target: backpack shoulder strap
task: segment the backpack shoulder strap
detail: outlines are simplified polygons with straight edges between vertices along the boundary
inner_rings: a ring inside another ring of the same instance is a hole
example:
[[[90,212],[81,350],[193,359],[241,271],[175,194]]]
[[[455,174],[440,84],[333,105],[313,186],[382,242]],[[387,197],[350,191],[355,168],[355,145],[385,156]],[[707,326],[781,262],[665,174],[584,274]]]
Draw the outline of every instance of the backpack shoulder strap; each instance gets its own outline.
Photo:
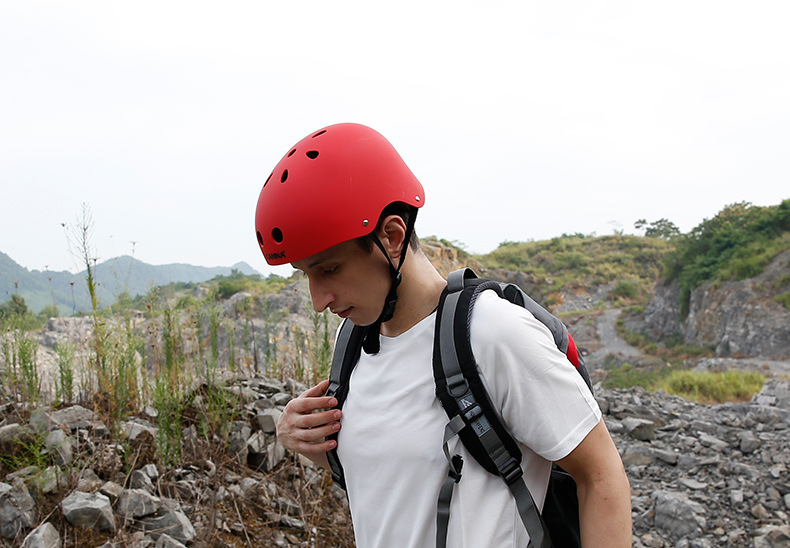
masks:
[[[337,409],[341,409],[348,394],[350,376],[359,359],[366,329],[345,319],[340,326],[334,350],[330,375],[330,384],[325,395],[335,397],[338,401]],[[331,470],[333,479],[341,488],[346,489],[343,469],[338,457],[336,448],[327,452],[327,457]],[[336,433],[329,436],[330,439],[337,439]]]
[[[437,394],[450,420],[445,430],[443,448],[449,464],[448,477],[442,486],[437,504],[437,548],[445,548],[453,487],[461,478],[462,459],[457,455],[450,457],[447,443],[457,434],[469,452],[486,470],[501,477],[514,496],[520,516],[530,536],[530,546],[536,548],[549,548],[551,544],[547,529],[522,476],[521,453],[515,441],[505,428],[494,411],[482,382],[472,353],[469,332],[471,310],[478,295],[489,288],[505,298],[500,283],[478,279],[470,269],[453,272],[448,278],[448,286],[441,296],[436,320],[433,366]]]

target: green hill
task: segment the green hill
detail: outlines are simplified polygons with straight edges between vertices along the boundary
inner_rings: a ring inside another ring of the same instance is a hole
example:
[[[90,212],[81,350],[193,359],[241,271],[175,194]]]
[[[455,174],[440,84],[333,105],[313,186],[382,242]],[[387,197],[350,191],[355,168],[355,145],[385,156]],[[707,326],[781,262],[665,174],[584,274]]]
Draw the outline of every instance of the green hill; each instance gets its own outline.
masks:
[[[242,262],[229,267],[204,267],[178,263],[163,265],[150,265],[127,255],[96,264],[94,271],[100,303],[105,306],[113,303],[120,294],[127,293],[132,297],[146,294],[151,288],[177,282],[196,283],[206,281],[217,276],[226,276],[236,271],[246,275],[258,274],[252,267]],[[56,305],[63,315],[90,309],[86,285],[86,271],[78,273],[29,270],[19,265],[5,253],[0,253],[0,303],[8,300],[11,294],[18,293],[24,298],[29,309],[36,313],[47,306]]]
[[[550,240],[530,242],[505,242],[492,252],[476,258],[487,268],[521,272],[540,279],[542,292],[546,294],[571,286],[594,286],[617,282],[627,284],[632,297],[646,296],[661,275],[664,259],[673,248],[671,242],[662,238],[616,235],[595,237],[576,234],[561,236]]]

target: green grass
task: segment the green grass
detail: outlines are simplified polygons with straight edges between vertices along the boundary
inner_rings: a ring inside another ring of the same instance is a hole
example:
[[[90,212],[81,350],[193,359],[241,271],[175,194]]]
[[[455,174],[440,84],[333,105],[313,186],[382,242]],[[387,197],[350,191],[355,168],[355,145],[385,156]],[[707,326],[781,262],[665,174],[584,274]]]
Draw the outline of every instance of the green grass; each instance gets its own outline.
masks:
[[[477,257],[486,268],[498,268],[522,272],[542,279],[541,287],[547,294],[572,284],[604,284],[619,280],[615,288],[615,298],[624,298],[640,301],[648,297],[655,281],[659,277],[663,267],[663,258],[673,247],[666,239],[619,235],[597,237],[574,234],[536,242],[505,242],[491,253]]]
[[[638,386],[652,392],[660,389],[670,394],[676,395],[692,401],[709,404],[716,403],[749,401],[762,387],[766,378],[758,372],[733,370],[720,372],[696,371],[681,369],[673,366],[655,367],[639,367],[627,362],[616,368],[609,370],[603,384],[606,388],[629,388]]]
[[[749,401],[762,387],[766,378],[758,372],[732,370],[719,372],[674,371],[665,377],[658,383],[658,387],[671,394],[675,394],[690,400],[705,403],[716,403]]]

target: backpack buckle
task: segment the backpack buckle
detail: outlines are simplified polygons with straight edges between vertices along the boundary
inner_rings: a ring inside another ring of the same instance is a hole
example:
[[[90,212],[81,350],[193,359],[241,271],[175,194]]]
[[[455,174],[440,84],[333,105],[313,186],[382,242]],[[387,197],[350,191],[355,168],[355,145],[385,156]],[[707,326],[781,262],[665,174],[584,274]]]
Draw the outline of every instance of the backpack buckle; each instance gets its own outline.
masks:
[[[523,474],[520,464],[515,458],[511,457],[502,465],[497,464],[497,467],[501,476],[508,485],[510,485],[522,476]]]
[[[468,382],[462,373],[459,373],[447,378],[447,384],[448,392],[453,398],[458,398],[468,392],[469,388]]]
[[[462,476],[461,472],[463,467],[463,459],[460,455],[456,454],[452,458],[450,462],[450,466],[448,470],[448,476],[457,484],[460,480]]]

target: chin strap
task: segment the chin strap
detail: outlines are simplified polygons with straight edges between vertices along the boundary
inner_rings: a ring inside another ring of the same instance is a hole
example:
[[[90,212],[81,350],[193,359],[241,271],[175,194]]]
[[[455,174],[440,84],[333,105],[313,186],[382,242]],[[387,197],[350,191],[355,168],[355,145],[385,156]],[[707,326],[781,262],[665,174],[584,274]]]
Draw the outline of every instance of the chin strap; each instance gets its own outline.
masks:
[[[387,296],[381,313],[377,320],[367,327],[363,343],[363,350],[368,354],[375,354],[379,352],[380,348],[380,330],[381,324],[390,320],[394,315],[398,298],[397,290],[402,280],[400,270],[406,257],[406,253],[414,228],[417,212],[416,208],[408,221],[402,250],[397,268],[393,264],[383,245],[374,231],[371,235],[373,241],[382,252],[387,260],[389,265],[391,281],[391,286]]]

